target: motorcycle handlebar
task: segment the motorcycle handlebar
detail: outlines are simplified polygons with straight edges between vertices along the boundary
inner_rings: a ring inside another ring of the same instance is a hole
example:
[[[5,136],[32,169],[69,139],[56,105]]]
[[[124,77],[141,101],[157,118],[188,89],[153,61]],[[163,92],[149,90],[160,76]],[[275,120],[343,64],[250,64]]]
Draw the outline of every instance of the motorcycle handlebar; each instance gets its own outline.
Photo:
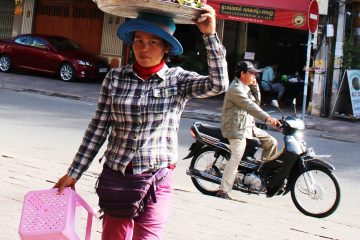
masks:
[[[280,122],[280,126],[276,126],[280,129],[283,129],[287,124],[285,120],[284,119],[284,118],[277,120]]]

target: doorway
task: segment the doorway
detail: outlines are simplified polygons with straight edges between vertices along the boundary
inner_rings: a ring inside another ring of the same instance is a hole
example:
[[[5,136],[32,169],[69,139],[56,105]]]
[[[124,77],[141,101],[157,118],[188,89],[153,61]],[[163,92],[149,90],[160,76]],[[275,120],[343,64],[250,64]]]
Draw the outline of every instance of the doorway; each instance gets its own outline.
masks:
[[[37,3],[36,10],[35,27],[34,32],[37,34],[41,34],[60,35],[72,39],[77,43],[85,50],[95,54],[99,54],[101,50],[101,45],[103,21],[104,16],[103,12],[98,9],[96,4],[90,0],[39,0]]]

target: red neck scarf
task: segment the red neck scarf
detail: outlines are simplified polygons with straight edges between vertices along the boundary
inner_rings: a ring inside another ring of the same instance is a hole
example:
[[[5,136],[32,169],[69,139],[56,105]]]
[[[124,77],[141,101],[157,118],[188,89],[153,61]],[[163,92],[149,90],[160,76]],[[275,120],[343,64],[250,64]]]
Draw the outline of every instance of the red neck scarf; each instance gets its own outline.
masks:
[[[134,71],[143,79],[146,80],[156,73],[157,72],[164,66],[165,62],[164,58],[158,65],[151,67],[143,67],[139,65],[136,61],[134,62],[133,67]]]

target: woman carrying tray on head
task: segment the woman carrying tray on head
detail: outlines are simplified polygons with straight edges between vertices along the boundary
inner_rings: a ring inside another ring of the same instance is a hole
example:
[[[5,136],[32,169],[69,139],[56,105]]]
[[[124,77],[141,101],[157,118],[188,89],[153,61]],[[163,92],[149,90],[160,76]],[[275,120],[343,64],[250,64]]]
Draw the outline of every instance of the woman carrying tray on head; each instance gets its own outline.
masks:
[[[172,199],[172,173],[178,157],[178,138],[177,134],[181,115],[187,101],[191,98],[201,98],[210,97],[224,92],[229,84],[226,59],[226,52],[219,40],[215,30],[216,22],[214,9],[206,4],[202,9],[204,13],[194,22],[202,33],[208,55],[209,75],[205,76],[176,67],[169,68],[165,63],[166,55],[180,55],[183,50],[181,44],[173,36],[175,25],[172,18],[165,16],[146,13],[140,13],[136,19],[130,19],[120,26],[117,33],[121,40],[132,46],[135,57],[135,63],[111,70],[104,79],[96,112],[87,129],[80,147],[67,173],[56,184],[60,192],[66,187],[75,187],[75,183],[87,169],[108,136],[108,145],[103,157],[104,163],[104,170],[113,172],[119,176],[136,175],[156,172],[160,169],[167,172],[166,177],[156,184],[156,203],[149,201],[143,213],[135,218],[113,217],[104,209],[102,240],[114,239],[119,240],[126,239],[147,240],[160,239],[169,211]]]

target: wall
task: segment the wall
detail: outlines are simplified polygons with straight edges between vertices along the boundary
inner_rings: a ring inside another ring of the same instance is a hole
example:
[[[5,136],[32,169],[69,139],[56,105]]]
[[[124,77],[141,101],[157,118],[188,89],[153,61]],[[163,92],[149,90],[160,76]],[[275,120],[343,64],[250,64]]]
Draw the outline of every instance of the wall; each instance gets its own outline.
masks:
[[[108,59],[112,67],[117,67],[121,66],[121,61],[123,52],[122,50],[123,46],[122,42],[117,36],[116,32],[118,28],[125,20],[125,18],[116,16],[109,14],[105,13],[104,16],[102,35],[101,48],[101,52],[100,54]]]
[[[14,0],[1,0],[0,15],[0,39],[10,38],[12,35],[13,22],[14,16],[15,4]]]
[[[22,26],[21,33],[23,34],[27,34],[32,32],[32,28],[34,15],[35,4],[35,0],[25,0],[24,2],[23,11]]]

